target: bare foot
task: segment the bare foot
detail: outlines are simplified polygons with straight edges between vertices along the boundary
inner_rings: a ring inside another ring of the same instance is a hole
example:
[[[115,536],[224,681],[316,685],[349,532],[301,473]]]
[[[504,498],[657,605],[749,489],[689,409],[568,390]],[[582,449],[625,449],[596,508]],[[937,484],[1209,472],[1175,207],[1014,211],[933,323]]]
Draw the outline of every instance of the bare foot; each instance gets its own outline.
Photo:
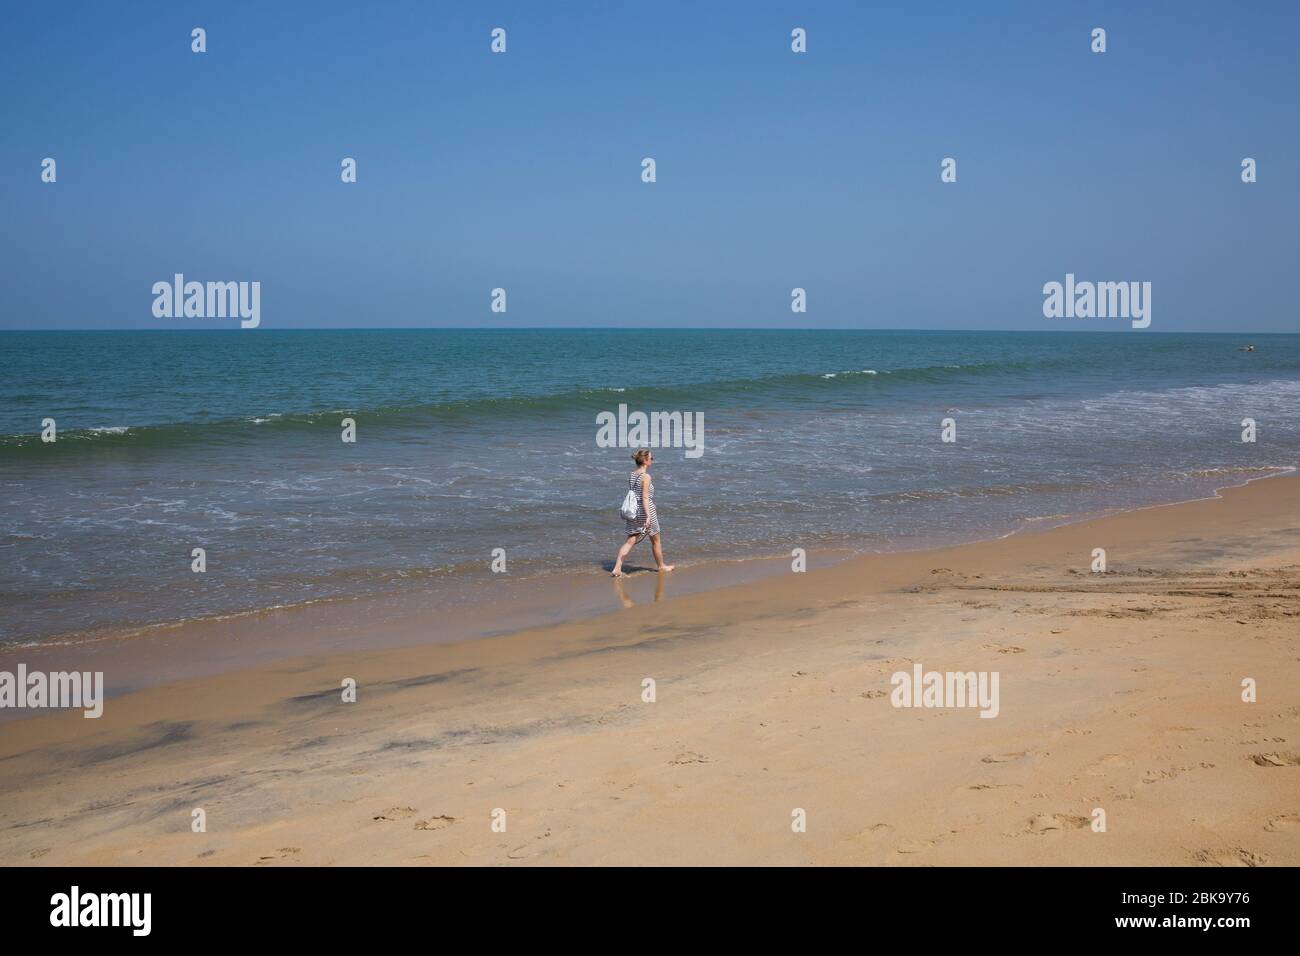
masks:
[[[617,578],[621,578],[626,576],[624,572],[620,569],[617,568],[611,571],[611,577]]]
[[[676,565],[666,564],[660,566],[657,570],[660,572],[667,572],[672,571]]]

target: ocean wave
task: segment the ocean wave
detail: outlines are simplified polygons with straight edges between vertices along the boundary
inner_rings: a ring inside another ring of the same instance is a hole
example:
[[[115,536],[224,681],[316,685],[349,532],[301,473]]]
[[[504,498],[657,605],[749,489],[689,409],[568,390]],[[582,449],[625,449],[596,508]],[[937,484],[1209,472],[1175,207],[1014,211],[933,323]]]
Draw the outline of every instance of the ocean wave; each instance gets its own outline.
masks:
[[[463,400],[290,411],[278,411],[233,417],[60,429],[57,442],[43,443],[38,432],[0,435],[0,458],[36,454],[51,455],[70,448],[99,447],[163,448],[182,444],[248,436],[252,424],[262,433],[339,427],[342,417],[354,417],[369,426],[465,425],[497,419],[539,419],[567,413],[612,410],[620,403],[643,409],[688,408],[704,405],[819,402],[834,394],[851,394],[855,390],[904,389],[909,384],[938,384],[954,376],[1012,375],[1031,367],[1027,362],[979,363],[959,366],[935,365],[882,370],[868,369],[813,373],[790,373],[651,386],[610,386],[549,393],[469,398]]]
[[[1195,478],[1215,478],[1227,475],[1258,475],[1279,474],[1294,471],[1293,467],[1283,465],[1267,466],[1241,466],[1206,468],[1179,471],[1174,473],[1176,477]]]
[[[440,401],[350,406],[331,403],[332,407],[313,410],[277,410],[222,418],[210,410],[183,421],[129,424],[60,429],[57,442],[44,443],[38,432],[0,435],[0,461],[55,456],[88,448],[161,450],[186,444],[260,441],[266,435],[339,428],[344,417],[353,417],[361,428],[469,428],[498,422],[559,420],[564,416],[592,416],[601,411],[615,411],[620,404],[639,410],[743,408],[750,412],[819,406],[866,407],[872,399],[906,396],[911,388],[976,386],[989,381],[1016,381],[1026,374],[1042,374],[1042,368],[1029,362],[1009,361],[781,374],[647,386],[613,385],[539,394],[500,395]],[[1300,389],[1300,383],[1284,380],[1185,387],[1137,392],[1121,388],[1076,401],[1094,412],[1148,402],[1157,394],[1187,402],[1218,402],[1224,393],[1263,394],[1276,398]],[[963,406],[945,404],[938,406],[953,411]]]
[[[1056,494],[1086,491],[1098,488],[1096,484],[1080,482],[1030,482],[1012,484],[969,487],[920,489],[870,495],[869,500],[879,503],[899,503],[993,497],[1010,497],[1035,494]]]

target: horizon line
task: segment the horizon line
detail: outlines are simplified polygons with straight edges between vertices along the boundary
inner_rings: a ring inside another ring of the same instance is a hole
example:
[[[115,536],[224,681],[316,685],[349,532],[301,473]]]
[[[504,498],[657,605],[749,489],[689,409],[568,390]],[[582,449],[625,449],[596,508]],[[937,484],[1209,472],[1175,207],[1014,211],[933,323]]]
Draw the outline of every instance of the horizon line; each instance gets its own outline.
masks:
[[[1226,331],[1202,330],[1060,329],[975,328],[923,328],[814,326],[810,327],[776,326],[580,326],[524,326],[489,325],[485,326],[318,326],[262,327],[255,330],[237,328],[168,328],[132,327],[0,328],[1,333],[106,332],[207,333],[246,333],[252,331],[295,332],[320,331],[571,331],[614,331],[619,332],[662,331],[818,332],[984,333],[1053,334],[1089,334],[1194,335],[1300,335],[1300,328],[1293,332],[1236,330]]]

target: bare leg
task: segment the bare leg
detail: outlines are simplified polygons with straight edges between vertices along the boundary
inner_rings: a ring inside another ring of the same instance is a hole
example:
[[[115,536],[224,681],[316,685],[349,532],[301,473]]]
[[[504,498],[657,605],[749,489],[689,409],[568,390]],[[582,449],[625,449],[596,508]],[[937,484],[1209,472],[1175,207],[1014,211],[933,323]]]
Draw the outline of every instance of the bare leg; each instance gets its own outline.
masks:
[[[637,540],[637,536],[633,535],[629,535],[617,554],[615,563],[610,575],[614,577],[619,577],[623,576],[622,563],[634,546]]]
[[[659,572],[665,572],[673,570],[675,566],[671,565],[665,564],[661,545],[660,534],[650,535],[653,553]]]

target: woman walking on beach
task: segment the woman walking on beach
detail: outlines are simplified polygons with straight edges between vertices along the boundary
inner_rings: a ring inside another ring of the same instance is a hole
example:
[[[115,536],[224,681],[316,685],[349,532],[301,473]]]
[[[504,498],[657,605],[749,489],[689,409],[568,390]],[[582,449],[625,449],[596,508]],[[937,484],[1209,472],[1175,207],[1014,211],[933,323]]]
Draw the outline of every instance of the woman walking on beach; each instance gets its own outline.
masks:
[[[637,467],[629,475],[629,489],[637,495],[637,513],[635,518],[625,519],[627,537],[617,554],[611,574],[615,577],[623,577],[622,563],[637,542],[649,536],[658,572],[672,571],[675,566],[664,563],[660,537],[660,529],[653,497],[654,489],[649,469],[653,462],[651,450],[643,448],[636,451],[632,458]]]

